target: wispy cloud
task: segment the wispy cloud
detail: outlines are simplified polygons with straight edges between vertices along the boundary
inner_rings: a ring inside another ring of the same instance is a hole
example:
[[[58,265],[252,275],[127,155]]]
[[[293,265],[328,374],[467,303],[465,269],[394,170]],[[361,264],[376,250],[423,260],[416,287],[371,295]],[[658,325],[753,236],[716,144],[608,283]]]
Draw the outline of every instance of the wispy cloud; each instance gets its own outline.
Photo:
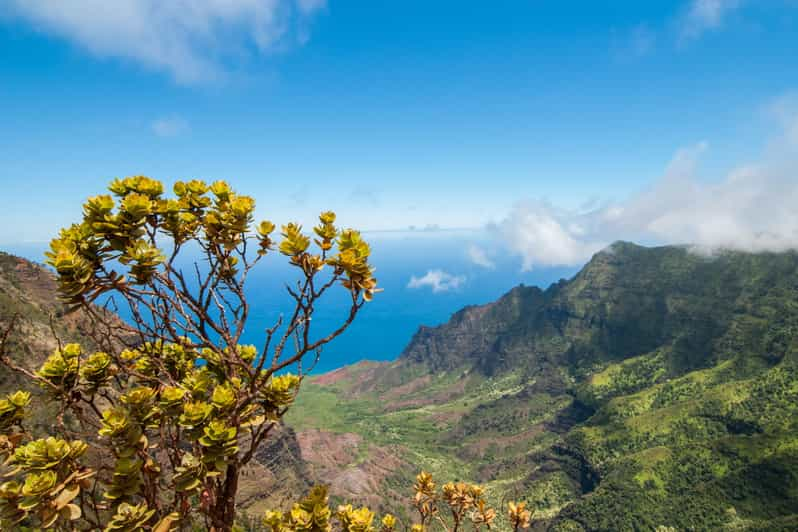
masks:
[[[692,40],[699,37],[706,32],[720,28],[729,14],[740,7],[744,1],[740,0],[691,0],[686,11],[680,20],[679,29],[679,36],[682,41]]]
[[[680,47],[699,38],[707,32],[720,30],[732,14],[744,6],[746,0],[689,0],[665,22],[652,24],[642,22],[630,28],[612,30],[612,52],[617,60],[631,60],[641,58],[655,51],[664,42],[672,39],[676,46]]]
[[[169,116],[157,119],[152,122],[151,127],[154,134],[160,137],[174,137],[185,133],[189,131],[189,124],[183,119],[177,116]]]
[[[488,269],[495,269],[495,264],[489,257],[486,251],[482,248],[474,244],[470,244],[467,250],[468,256],[471,262],[476,265]]]
[[[150,68],[170,73],[180,83],[191,83],[218,78],[224,71],[222,64],[225,57],[241,56],[244,51],[253,48],[262,53],[273,51],[292,36],[292,28],[302,28],[309,17],[325,6],[325,0],[188,0],[181,1],[137,0],[11,0],[5,4],[10,14],[29,21],[40,30],[66,38],[98,56],[131,59]]]
[[[457,289],[465,283],[467,277],[460,275],[453,275],[442,270],[437,269],[427,271],[424,276],[420,277],[412,276],[408,284],[408,288],[417,289],[427,287],[431,288],[433,293],[441,293]]]
[[[564,210],[543,202],[525,202],[517,204],[505,219],[491,228],[502,240],[510,252],[520,257],[525,271],[537,266],[578,265],[588,259],[592,254],[618,239],[661,244],[694,244],[703,249],[731,249],[756,252],[798,249],[798,181],[798,106],[791,106],[792,98],[779,101],[775,107],[782,125],[781,133],[772,143],[765,160],[737,167],[720,181],[710,182],[701,178],[698,171],[701,157],[710,147],[704,142],[679,150],[668,165],[661,178],[650,187],[627,200],[596,207],[586,212]]]

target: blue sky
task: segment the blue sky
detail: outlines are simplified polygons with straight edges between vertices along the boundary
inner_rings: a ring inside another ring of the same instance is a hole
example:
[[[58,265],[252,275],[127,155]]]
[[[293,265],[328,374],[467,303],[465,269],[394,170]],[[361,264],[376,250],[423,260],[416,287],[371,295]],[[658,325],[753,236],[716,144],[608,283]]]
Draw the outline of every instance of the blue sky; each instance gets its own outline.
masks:
[[[345,223],[374,231],[431,226],[479,229],[472,258],[511,253],[523,268],[576,264],[615,238],[763,249],[794,247],[797,243],[795,155],[798,144],[798,68],[798,3],[786,0],[683,0],[670,2],[428,1],[376,2],[327,0],[186,0],[181,2],[70,0],[3,0],[0,24],[0,180],[5,200],[0,215],[0,244],[43,241],[79,216],[81,202],[116,176],[144,174],[168,181],[183,178],[227,179],[259,201],[259,213],[281,222],[293,217],[309,221],[318,210],[336,208]]]

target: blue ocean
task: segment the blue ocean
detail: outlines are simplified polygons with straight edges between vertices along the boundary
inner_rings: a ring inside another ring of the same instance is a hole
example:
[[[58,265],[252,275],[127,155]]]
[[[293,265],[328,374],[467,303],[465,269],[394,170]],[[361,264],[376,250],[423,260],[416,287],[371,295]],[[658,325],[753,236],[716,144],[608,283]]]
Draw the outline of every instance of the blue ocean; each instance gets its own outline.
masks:
[[[324,372],[362,360],[391,360],[398,357],[420,325],[433,326],[446,322],[453,313],[466,306],[492,302],[518,284],[535,285],[544,288],[562,278],[571,278],[578,268],[544,268],[523,272],[518,257],[491,256],[492,268],[475,265],[469,257],[468,248],[485,235],[462,231],[408,231],[392,233],[369,233],[365,235],[372,246],[372,260],[382,292],[363,308],[347,331],[325,347],[313,372]],[[243,342],[262,346],[264,331],[275,323],[281,313],[286,314],[292,309],[290,297],[286,294],[286,284],[298,278],[283,256],[276,253],[270,255],[251,273],[247,283],[247,293],[252,307]],[[348,297],[344,288],[330,292],[318,306],[313,318],[313,336],[318,337],[334,330],[345,316],[348,308]],[[459,279],[446,289],[435,292],[427,285],[412,287],[408,285],[412,277],[420,278],[437,269]],[[6,245],[4,250],[37,262],[43,262],[44,245]]]

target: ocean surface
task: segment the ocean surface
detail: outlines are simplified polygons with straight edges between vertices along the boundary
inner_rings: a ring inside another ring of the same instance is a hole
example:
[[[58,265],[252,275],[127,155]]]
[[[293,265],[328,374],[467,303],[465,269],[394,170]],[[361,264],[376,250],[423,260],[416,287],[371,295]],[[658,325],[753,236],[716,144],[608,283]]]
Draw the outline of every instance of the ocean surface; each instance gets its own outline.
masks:
[[[362,360],[391,360],[398,357],[420,325],[434,326],[446,322],[453,313],[466,306],[492,302],[518,284],[546,287],[562,278],[571,278],[579,268],[544,268],[523,272],[518,257],[493,255],[489,257],[495,267],[487,268],[474,264],[469,257],[469,246],[479,243],[486,235],[463,231],[410,231],[393,233],[369,233],[364,235],[372,245],[372,260],[382,292],[363,308],[347,331],[325,347],[313,372],[324,372]],[[251,272],[246,288],[251,310],[243,343],[262,345],[265,329],[273,325],[281,314],[287,314],[293,307],[284,285],[298,278],[283,256],[276,253],[268,256]],[[348,295],[343,288],[329,292],[329,297],[318,305],[313,318],[313,336],[317,337],[335,329],[346,316]],[[430,270],[440,270],[461,279],[458,286],[436,292],[429,286],[409,287],[411,276],[421,278]],[[46,244],[2,245],[3,250],[42,263]]]

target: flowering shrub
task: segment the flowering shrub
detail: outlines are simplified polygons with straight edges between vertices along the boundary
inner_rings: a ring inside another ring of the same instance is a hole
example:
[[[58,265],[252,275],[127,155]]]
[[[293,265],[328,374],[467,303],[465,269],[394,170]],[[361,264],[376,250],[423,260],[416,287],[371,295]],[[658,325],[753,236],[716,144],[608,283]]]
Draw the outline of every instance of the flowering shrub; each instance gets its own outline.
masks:
[[[174,197],[165,197],[163,183],[140,175],[112,181],[109,194],[92,197],[84,204],[82,221],[65,229],[52,242],[46,257],[57,274],[58,290],[69,311],[85,312],[91,319],[91,329],[83,331],[98,349],[87,352],[78,344],[59,345],[36,372],[25,368],[6,352],[11,327],[0,338],[0,362],[37,384],[59,410],[50,436],[38,440],[26,430],[25,418],[32,396],[23,390],[0,399],[0,452],[5,480],[0,486],[0,529],[40,528],[168,531],[199,522],[212,531],[232,530],[236,515],[235,503],[240,473],[294,400],[306,372],[305,359],[318,360],[322,347],[344,331],[377,290],[369,261],[370,248],[357,231],[337,229],[333,212],[321,213],[313,241],[296,222],[283,225],[279,245],[272,238],[276,227],[270,220],[254,224],[255,199],[235,193],[223,180],[210,184],[198,180],[174,183]],[[298,272],[298,281],[288,288],[294,307],[266,331],[262,347],[240,344],[250,310],[244,288],[249,272],[276,248]],[[347,291],[351,303],[338,328],[323,336],[314,335],[311,318],[316,304],[335,285]],[[128,307],[131,323],[121,322],[112,311],[121,303]],[[355,512],[347,518],[353,529],[363,525],[367,515]],[[201,259],[186,263],[186,251]]]
[[[480,486],[464,483],[446,483],[438,490],[430,473],[422,472],[415,478],[413,503],[418,514],[418,521],[406,527],[415,532],[436,529],[451,532],[462,530],[468,522],[474,530],[495,528],[496,511],[488,506],[484,498],[484,491]],[[333,529],[333,520],[337,523],[339,529],[345,532],[392,532],[397,528],[397,519],[391,514],[385,514],[379,522],[375,522],[375,513],[365,507],[355,509],[350,505],[340,505],[335,512],[329,507],[327,487],[317,486],[303,499],[292,506],[288,512],[268,510],[263,518],[263,524],[272,532],[327,532]],[[510,527],[516,532],[530,527],[531,511],[526,509],[525,503],[509,502],[507,508],[507,520]]]

